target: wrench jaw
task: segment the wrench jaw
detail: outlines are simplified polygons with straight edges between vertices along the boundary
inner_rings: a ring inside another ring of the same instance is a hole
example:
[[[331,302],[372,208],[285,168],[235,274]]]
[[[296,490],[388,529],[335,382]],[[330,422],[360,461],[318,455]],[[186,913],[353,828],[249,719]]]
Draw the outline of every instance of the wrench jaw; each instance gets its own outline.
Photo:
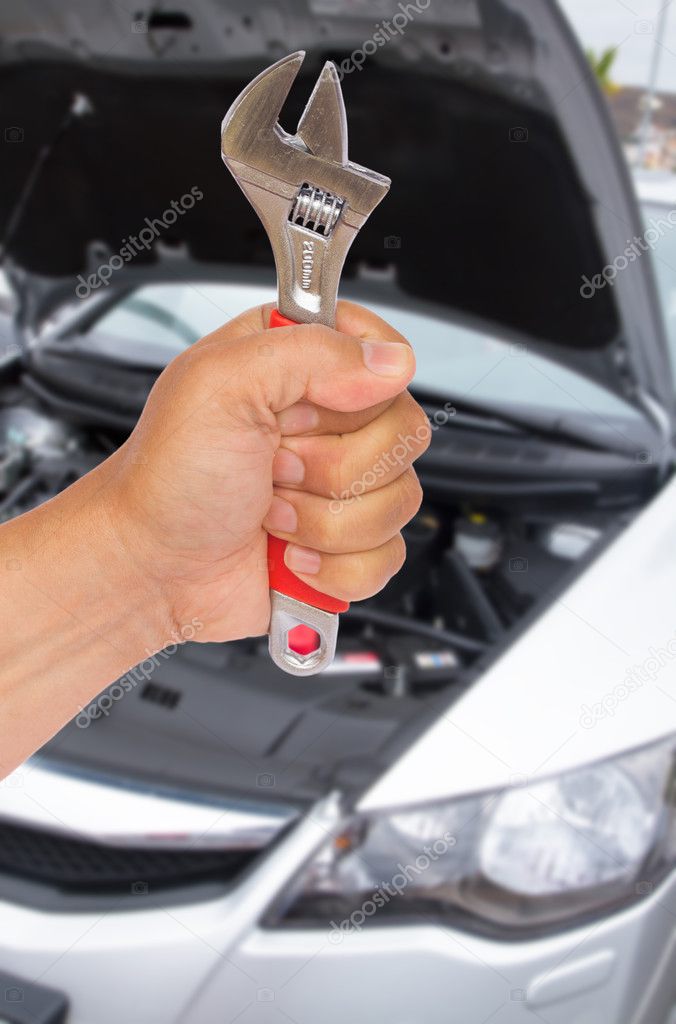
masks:
[[[389,178],[349,162],[347,155],[347,128],[345,110],[337,70],[330,61],[325,64],[301,117],[295,137],[286,133],[278,123],[279,114],[305,57],[303,50],[280,60],[254,79],[233,103],[223,121],[221,142],[222,158],[258,214],[271,241],[278,277],[278,309],[285,317],[298,322],[319,322],[333,327],[338,286],[346,255],[360,227],[386,194],[390,184]],[[318,223],[311,210],[326,210],[318,200],[312,208],[302,206],[308,193],[328,197],[328,208],[337,218]],[[299,206],[308,215],[297,216]]]
[[[310,152],[341,165],[348,165],[347,144],[347,118],[339,79],[336,67],[330,60],[324,66],[298,124],[296,137],[303,143]]]
[[[262,72],[249,83],[232,104],[224,117],[221,128],[221,141],[223,158],[227,165],[230,159],[262,169],[270,162],[279,163],[280,151],[284,149],[286,135],[277,124],[280,112],[304,59],[305,51],[297,51],[279,61]]]

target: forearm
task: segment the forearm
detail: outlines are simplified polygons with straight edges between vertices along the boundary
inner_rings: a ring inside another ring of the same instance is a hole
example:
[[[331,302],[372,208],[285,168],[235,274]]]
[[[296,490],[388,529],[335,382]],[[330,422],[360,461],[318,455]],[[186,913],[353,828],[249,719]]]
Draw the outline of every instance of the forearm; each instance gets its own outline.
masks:
[[[103,688],[135,664],[169,643],[170,624],[152,584],[138,576],[117,538],[108,509],[114,464],[102,466],[44,505],[0,527],[0,613],[3,625],[0,642],[0,729],[3,740],[0,752],[0,778],[9,772],[74,716]]]

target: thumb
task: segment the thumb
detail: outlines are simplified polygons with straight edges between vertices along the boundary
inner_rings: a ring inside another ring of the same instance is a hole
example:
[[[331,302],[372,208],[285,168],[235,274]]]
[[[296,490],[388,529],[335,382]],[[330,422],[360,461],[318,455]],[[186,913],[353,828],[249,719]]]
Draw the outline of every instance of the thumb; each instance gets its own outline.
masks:
[[[343,412],[359,411],[393,398],[407,387],[415,372],[415,358],[409,344],[386,340],[381,337],[357,338],[318,324],[310,324],[276,328],[224,344],[214,343],[212,350],[218,348],[231,384],[246,379],[266,406],[276,413],[303,399],[328,409]]]

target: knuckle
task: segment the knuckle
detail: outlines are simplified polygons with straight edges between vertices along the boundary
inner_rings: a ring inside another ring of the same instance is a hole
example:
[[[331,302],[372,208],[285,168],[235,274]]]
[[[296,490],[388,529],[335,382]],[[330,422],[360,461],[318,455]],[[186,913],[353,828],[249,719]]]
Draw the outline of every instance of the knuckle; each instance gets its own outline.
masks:
[[[343,599],[351,601],[360,600],[372,595],[374,591],[374,585],[372,579],[372,568],[369,572],[369,559],[360,553],[349,556],[349,561],[342,584]]]
[[[203,349],[187,350],[177,358],[183,361],[180,365],[183,376],[179,378],[183,390],[183,394],[192,401],[202,402],[205,395],[213,396],[215,385],[228,376],[227,364],[220,346],[212,345],[206,345]],[[230,395],[231,389],[227,389]]]
[[[395,499],[390,505],[386,517],[387,524],[390,528],[398,530],[410,520],[417,512],[422,501],[422,489],[413,470],[409,469],[399,479],[396,484],[397,490]]]
[[[406,464],[410,464],[426,451],[429,445],[432,432],[428,418],[424,411],[410,394],[406,393],[399,413],[400,430],[397,435],[398,440],[403,444],[405,456],[401,461]],[[399,445],[395,445],[395,449],[399,449]]]
[[[403,566],[406,558],[406,545],[403,537],[400,532],[393,540],[390,546],[390,560],[388,572],[388,579],[397,574]]]
[[[214,345],[206,345],[201,348],[188,348],[178,356],[177,360],[175,361],[176,365],[183,364],[189,373],[199,380],[206,379],[213,375],[217,368],[216,365],[217,357]]]
[[[275,368],[282,362],[288,367],[293,365],[298,354],[303,353],[298,365],[309,365],[312,347],[311,340],[306,333],[308,325],[301,324],[268,329],[247,339],[249,353],[249,358],[261,363],[269,373],[275,372]]]
[[[351,448],[348,435],[338,438],[327,461],[326,472],[332,491],[346,498],[352,497],[358,498],[378,485],[385,474],[372,460],[362,454],[361,458]]]
[[[423,492],[422,487],[414,470],[410,468],[404,476],[403,485],[403,496],[402,507],[407,516],[408,520],[417,513],[421,505],[423,497]]]
[[[345,600],[355,601],[367,599],[380,591],[385,585],[389,578],[382,560],[378,561],[365,552],[351,555],[349,559],[349,572],[346,571],[345,582],[343,589],[346,595]]]
[[[336,331],[321,324],[314,323],[312,324],[295,324],[288,327],[272,329],[269,333],[275,336],[276,341],[295,352],[301,350],[303,360],[315,364],[323,358],[323,353],[326,348],[335,342]]]
[[[328,509],[316,518],[311,527],[312,546],[329,552],[338,548],[340,544],[340,539],[344,530],[342,520],[344,516],[335,515]]]
[[[405,410],[406,430],[414,442],[411,447],[413,461],[426,450],[430,442],[432,432],[428,417],[420,405],[411,395],[406,393],[407,401]]]
[[[423,454],[428,448],[431,442],[432,432],[431,426],[428,417],[422,408],[415,402],[416,407],[415,414],[415,425],[414,429],[415,435],[419,443],[419,447],[415,457]]]
[[[332,490],[340,495],[349,496],[357,478],[354,461],[351,457],[343,436],[337,436],[334,444],[330,447],[325,465],[325,470]]]

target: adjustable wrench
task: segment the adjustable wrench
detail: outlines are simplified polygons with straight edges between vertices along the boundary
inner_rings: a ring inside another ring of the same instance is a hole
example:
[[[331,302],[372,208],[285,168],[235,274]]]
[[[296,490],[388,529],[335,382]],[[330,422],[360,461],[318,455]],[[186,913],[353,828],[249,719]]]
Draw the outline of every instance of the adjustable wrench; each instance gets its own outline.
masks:
[[[293,137],[285,132],[276,120],[306,54],[301,50],[282,59],[257,76],[234,101],[222,123],[221,147],[223,160],[260,217],[271,242],[278,278],[278,300],[269,327],[315,322],[334,327],[337,290],[346,254],[358,231],[389,189],[390,179],[348,161],[346,117],[337,69],[331,61],[324,65]],[[316,673],[331,663],[335,651],[339,612],[347,610],[348,604],[323,594],[301,581],[284,565],[285,542],[269,536],[268,555],[271,607],[269,646],[272,661],[289,673],[304,676]]]

